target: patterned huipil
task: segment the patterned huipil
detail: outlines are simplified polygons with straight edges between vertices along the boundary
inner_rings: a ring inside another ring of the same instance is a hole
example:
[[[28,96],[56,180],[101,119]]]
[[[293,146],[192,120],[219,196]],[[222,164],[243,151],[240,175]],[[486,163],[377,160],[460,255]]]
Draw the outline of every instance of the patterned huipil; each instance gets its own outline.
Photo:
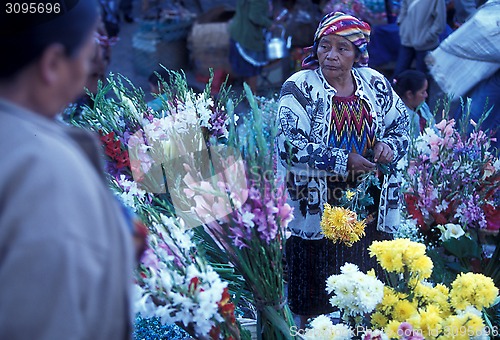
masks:
[[[356,153],[370,160],[370,152],[373,156],[373,149],[376,141],[374,119],[370,114],[367,107],[361,98],[353,94],[348,97],[333,97],[332,102],[332,108],[329,133],[328,141],[328,145],[334,148],[345,150],[349,152]],[[339,178],[335,177],[327,179],[327,199],[330,204],[338,205],[339,201],[339,189],[345,190],[356,185],[355,178],[348,178],[346,182],[339,182]],[[370,213],[377,212],[370,205]]]
[[[332,121],[332,115],[336,91],[325,79],[320,69],[299,71],[292,76],[282,85],[278,115],[278,133],[277,137],[278,155],[285,172],[290,205],[294,208],[294,218],[288,226],[292,234],[307,239],[323,239],[320,227],[321,216],[324,203],[328,201],[328,184],[334,178],[338,182],[346,182],[348,177],[347,166],[348,154],[354,149],[362,155],[378,141],[386,143],[394,152],[394,158],[390,167],[391,171],[383,179],[378,210],[377,230],[391,233],[397,229],[400,222],[400,174],[395,165],[406,154],[409,136],[408,128],[409,124],[408,115],[404,104],[394,91],[385,77],[378,72],[367,67],[353,68],[352,72],[356,85],[354,96],[360,100],[349,104],[359,105],[364,109],[362,122],[344,128],[340,122],[344,117],[338,117]],[[360,134],[361,140],[354,140],[341,129],[355,129],[362,128],[370,130]]]

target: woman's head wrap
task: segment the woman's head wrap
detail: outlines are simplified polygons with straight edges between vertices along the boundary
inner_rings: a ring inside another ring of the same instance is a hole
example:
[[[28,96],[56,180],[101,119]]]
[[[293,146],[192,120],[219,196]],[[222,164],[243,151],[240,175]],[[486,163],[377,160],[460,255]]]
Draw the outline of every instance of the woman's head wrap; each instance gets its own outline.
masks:
[[[345,38],[352,42],[357,47],[361,54],[358,64],[360,66],[367,66],[369,58],[368,54],[367,45],[370,40],[370,28],[369,24],[354,17],[340,12],[332,12],[323,17],[323,18],[319,24],[314,37],[314,45],[308,48],[311,52],[304,60],[302,64],[302,68],[316,68],[319,64],[317,53],[319,39],[324,36],[332,34],[336,34]]]

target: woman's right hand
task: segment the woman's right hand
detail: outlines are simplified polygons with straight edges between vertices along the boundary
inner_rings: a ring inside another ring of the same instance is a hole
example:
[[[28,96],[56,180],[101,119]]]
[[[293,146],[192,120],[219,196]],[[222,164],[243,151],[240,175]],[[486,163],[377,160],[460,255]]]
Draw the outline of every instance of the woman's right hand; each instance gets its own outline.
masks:
[[[360,155],[356,153],[349,153],[348,158],[348,162],[347,167],[348,171],[353,172],[357,173],[355,174],[360,174],[372,171],[375,171],[377,168],[376,164],[369,161],[367,159]]]

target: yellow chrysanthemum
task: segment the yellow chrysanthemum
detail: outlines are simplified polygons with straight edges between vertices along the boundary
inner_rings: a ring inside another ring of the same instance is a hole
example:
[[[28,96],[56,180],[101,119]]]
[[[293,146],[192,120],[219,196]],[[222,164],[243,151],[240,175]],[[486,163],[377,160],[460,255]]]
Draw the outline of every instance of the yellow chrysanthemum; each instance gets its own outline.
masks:
[[[400,337],[398,333],[399,325],[400,327],[401,322],[394,320],[393,320],[388,323],[388,324],[384,329],[384,331],[387,335],[389,339],[399,339]]]
[[[347,190],[345,194],[347,199],[350,200],[354,199],[353,198],[356,194],[356,192],[349,190]]]
[[[388,318],[380,312],[376,312],[371,315],[371,322],[374,327],[379,328],[383,328],[387,325],[388,321]]]
[[[449,338],[456,339],[469,339],[474,336],[479,336],[484,328],[484,324],[480,316],[472,313],[464,313],[459,315],[453,315],[446,319],[444,323],[443,331],[445,336]]]
[[[325,237],[335,242],[342,242],[348,246],[352,246],[352,244],[360,240],[361,237],[365,235],[364,230],[366,225],[364,220],[358,222],[356,213],[348,209],[337,207],[333,207],[326,203],[325,204],[322,218],[320,225],[323,233]]]
[[[391,311],[394,306],[399,300],[399,299],[396,294],[396,293],[392,288],[385,286],[384,289],[384,294],[382,302],[380,304],[380,308],[385,311]]]
[[[479,336],[483,330],[485,326],[483,320],[480,316],[470,313],[466,313],[465,316],[468,317],[468,322],[467,320],[466,326],[469,332],[469,334],[474,334],[474,336]]]
[[[417,273],[422,277],[428,277],[432,271],[432,261],[425,254],[425,245],[405,239],[398,239],[394,240],[377,242],[375,240],[369,248],[370,256],[375,256],[382,267],[388,271],[401,273],[407,270],[411,272]]]
[[[422,311],[420,313],[421,320],[420,321],[420,328],[423,334],[427,334],[429,338],[433,338],[437,337],[440,332],[442,328],[441,323],[444,321],[440,315],[440,310],[436,306],[430,305]]]
[[[410,263],[418,259],[423,256],[425,256],[425,245],[418,243],[414,242],[410,243],[405,242],[405,248],[403,254],[403,258],[405,262],[406,263]]]
[[[471,305],[480,310],[485,307],[488,307],[492,305],[498,295],[498,290],[495,286],[492,279],[481,274],[471,273],[460,273],[452,284],[452,288],[450,292],[451,302],[454,308],[460,310],[464,310],[467,306]]]
[[[398,320],[402,322],[407,320],[415,314],[417,313],[417,311],[416,306],[409,301],[407,300],[400,300],[395,304],[394,309],[392,315],[396,321],[397,320]]]
[[[428,278],[432,275],[433,264],[432,260],[428,257],[424,255],[416,259],[409,264],[409,271],[414,273],[418,273],[421,279],[422,278]]]

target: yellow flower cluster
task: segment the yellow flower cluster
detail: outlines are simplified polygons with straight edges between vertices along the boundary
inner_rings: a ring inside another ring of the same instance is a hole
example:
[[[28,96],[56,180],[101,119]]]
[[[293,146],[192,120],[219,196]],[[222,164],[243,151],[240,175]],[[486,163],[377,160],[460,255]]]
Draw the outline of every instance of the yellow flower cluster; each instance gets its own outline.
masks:
[[[432,285],[422,279],[431,275],[432,269],[432,261],[427,262],[422,260],[425,255],[425,246],[406,240],[399,239],[391,241],[374,242],[370,248],[372,256],[376,256],[382,266],[385,270],[398,273],[399,282],[391,287],[385,286],[383,300],[376,308],[371,317],[372,326],[382,328],[389,338],[400,338],[399,327],[403,322],[407,322],[425,339],[438,339],[442,340],[455,339],[468,339],[481,335],[485,327],[480,310],[493,304],[498,295],[498,290],[495,286],[492,279],[481,274],[467,273],[458,275],[450,289],[442,284]],[[402,275],[409,272],[419,273],[420,277],[409,275]],[[425,263],[425,269],[417,268],[417,263]]]
[[[410,273],[413,277],[426,278],[430,277],[433,267],[432,261],[425,253],[426,248],[424,244],[413,242],[408,239],[395,239],[397,240],[385,241],[376,241],[369,247],[370,255],[371,257],[376,256],[378,262],[383,268],[389,272],[404,273]]]
[[[453,283],[452,282],[451,301],[452,305],[457,309],[464,310],[469,305],[471,305],[478,309],[490,307],[493,303],[498,294],[498,290],[491,278],[481,274],[469,273],[460,273],[457,277]]]
[[[335,242],[342,242],[348,246],[352,246],[355,242],[359,241],[361,237],[365,235],[364,229],[366,225],[365,220],[358,221],[356,212],[340,207],[333,207],[326,203],[325,204],[322,218],[320,225],[323,233],[325,237]]]

